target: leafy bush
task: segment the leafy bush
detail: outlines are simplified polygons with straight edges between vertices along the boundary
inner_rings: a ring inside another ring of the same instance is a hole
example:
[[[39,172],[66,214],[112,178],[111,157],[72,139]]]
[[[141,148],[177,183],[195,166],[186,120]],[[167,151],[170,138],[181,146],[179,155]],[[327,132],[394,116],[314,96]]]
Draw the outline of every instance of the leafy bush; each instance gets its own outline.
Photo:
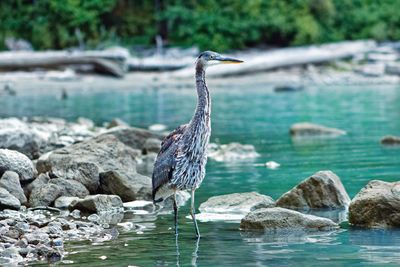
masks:
[[[17,0],[13,1],[0,1],[0,48],[7,36],[12,36],[29,40],[36,49],[63,48],[79,45],[79,35],[89,47],[97,46],[101,43],[116,42],[126,45],[154,45],[156,35],[161,34],[169,45],[190,46],[196,45],[203,49],[212,49],[220,51],[263,45],[274,45],[281,46],[328,42],[349,39],[373,38],[379,40],[400,40],[400,1],[384,0],[151,0],[147,1],[133,0],[67,0],[63,1],[43,0]]]

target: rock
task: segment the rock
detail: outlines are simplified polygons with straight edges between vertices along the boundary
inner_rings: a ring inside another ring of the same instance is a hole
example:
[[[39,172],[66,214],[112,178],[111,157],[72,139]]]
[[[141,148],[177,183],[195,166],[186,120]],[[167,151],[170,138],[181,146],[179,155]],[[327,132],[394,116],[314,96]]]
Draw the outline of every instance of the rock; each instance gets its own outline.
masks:
[[[19,200],[8,192],[6,189],[2,188],[0,188],[0,210],[8,209],[19,210],[21,206],[21,204]]]
[[[346,133],[345,131],[338,129],[334,128],[330,128],[320,125],[307,122],[300,122],[302,123],[297,123],[292,125],[290,129],[290,134],[293,136],[336,136],[345,135]]]
[[[293,209],[301,209],[305,210],[310,209],[336,209],[345,208],[350,204],[350,199],[339,177],[330,171],[321,171],[314,174],[280,197],[276,202],[276,206]]]
[[[79,182],[74,180],[70,180],[59,178],[50,179],[48,183],[32,191],[29,202],[31,207],[40,206],[52,206],[55,202],[55,200],[62,196],[71,197],[79,197],[81,198],[89,195],[89,192],[84,185]]]
[[[73,197],[63,196],[58,198],[57,198],[54,203],[54,207],[61,209],[68,209],[75,205],[79,200],[79,198],[77,197]]]
[[[123,207],[126,209],[130,209],[134,210],[137,209],[141,209],[145,210],[154,211],[155,207],[155,206],[152,201],[134,200],[136,201],[127,202],[123,203]]]
[[[27,201],[26,197],[20,183],[18,174],[12,171],[6,171],[3,175],[0,180],[0,187],[1,187],[7,190],[10,194],[14,196],[19,200],[21,204],[25,204]]]
[[[400,145],[400,136],[384,136],[381,140],[381,144],[388,145]]]
[[[111,170],[122,171],[130,175],[136,173],[136,164],[135,159],[140,153],[123,144],[114,135],[100,135],[100,136],[63,148],[54,151],[44,158],[38,159],[38,165],[45,166],[49,166],[52,174],[56,177],[67,179],[72,179],[82,183],[91,193],[96,193],[99,185],[99,173]]]
[[[266,208],[274,206],[274,202],[271,197],[254,192],[247,192],[245,193],[236,193],[224,195],[216,196],[210,198],[205,202],[200,205],[199,210],[203,213],[219,213],[242,214],[246,214],[251,211],[261,208]]]
[[[145,155],[143,155],[139,158],[138,159],[137,168],[137,172],[143,175],[151,177],[153,172],[155,160],[156,160],[157,154],[155,153],[149,153]]]
[[[154,153],[158,153],[160,151],[161,147],[161,140],[159,139],[154,138],[150,138],[146,140],[144,144],[143,151],[144,154]]]
[[[349,222],[354,225],[365,227],[400,227],[400,182],[395,182],[391,183],[378,180],[372,180],[354,197],[349,206]]]
[[[127,174],[122,172],[114,171],[109,171],[100,174],[101,187],[100,187],[102,192],[106,194],[112,194],[120,196],[123,201],[126,202],[141,199],[151,199],[151,178],[142,175],[137,173],[135,174]]]
[[[260,156],[252,145],[243,145],[239,143],[230,143],[222,145],[214,144],[210,144],[208,148],[208,157],[220,162],[225,162],[241,160],[252,159]]]
[[[280,164],[274,161],[269,161],[265,163],[266,168],[271,169],[276,169],[280,167]]]
[[[283,85],[279,86],[276,86],[274,89],[275,92],[294,92],[301,91],[305,88],[301,85]]]
[[[41,187],[35,188],[31,193],[29,200],[29,204],[31,207],[42,206],[52,206],[54,202],[58,197],[62,196],[63,190],[59,185],[53,184],[49,183]]]
[[[185,205],[187,201],[191,198],[191,194],[189,192],[185,191],[178,191],[176,195],[176,199],[177,205],[178,207],[183,206]],[[173,198],[174,197],[170,196],[162,202],[162,211],[166,211],[170,212],[173,208]]]
[[[167,126],[163,124],[152,124],[154,125],[150,125],[149,128],[150,131],[161,132],[166,130],[167,128]]]
[[[278,207],[273,208],[268,208],[258,209],[249,213],[241,220],[240,227],[241,230],[275,231],[278,230],[304,230],[323,231],[336,229],[340,227],[331,220],[326,218],[321,218],[316,216],[303,214],[299,212]]]
[[[56,179],[50,179],[48,183],[56,185],[62,188],[62,196],[66,196],[83,198],[84,197],[90,194],[89,193],[89,192],[84,185],[77,181],[59,178],[54,178]]]
[[[108,211],[114,209],[122,209],[123,207],[123,203],[120,197],[115,195],[104,195],[98,194],[100,195],[94,195],[88,196],[83,199],[80,199],[73,207],[73,209],[77,209],[83,211],[85,211],[91,213],[97,213],[103,211]]]
[[[10,259],[9,265],[3,265],[6,266],[16,266],[19,264],[16,264],[23,261],[23,257],[19,254],[18,249],[15,247],[9,247],[0,252],[0,258],[5,258]]]
[[[41,173],[35,180],[23,187],[25,195],[29,198],[32,191],[43,186],[49,182],[50,178],[47,173]]]
[[[30,158],[33,159],[38,157],[40,153],[40,147],[46,142],[45,138],[38,130],[32,129],[29,125],[22,121],[18,119],[14,118],[9,118],[0,120],[0,148],[5,148],[15,150],[19,152],[24,154]]]
[[[104,135],[112,135],[114,136],[120,141],[126,145],[134,149],[139,149],[137,150],[143,151],[146,140],[150,138],[157,139],[161,141],[164,137],[162,134],[156,133],[142,129],[138,128],[130,127],[117,127],[111,129],[107,131]]]
[[[31,233],[26,233],[24,236],[30,245],[31,244],[36,245],[41,244],[45,244],[51,241],[48,234],[42,231],[35,231]]]
[[[391,75],[400,75],[400,63],[389,63],[391,64],[386,64],[385,69],[385,73]]]
[[[356,71],[357,72],[367,77],[380,77],[384,75],[385,73],[385,64],[381,62],[377,62],[379,63],[373,63],[360,66]]]
[[[115,118],[111,121],[110,121],[106,127],[108,129],[110,129],[116,127],[129,127],[129,124],[118,118]]]
[[[3,175],[7,171],[11,171],[16,172],[19,176],[20,181],[25,182],[34,179],[35,175],[36,175],[36,171],[32,162],[28,157],[21,153],[13,150],[4,149],[0,149],[0,175]]]

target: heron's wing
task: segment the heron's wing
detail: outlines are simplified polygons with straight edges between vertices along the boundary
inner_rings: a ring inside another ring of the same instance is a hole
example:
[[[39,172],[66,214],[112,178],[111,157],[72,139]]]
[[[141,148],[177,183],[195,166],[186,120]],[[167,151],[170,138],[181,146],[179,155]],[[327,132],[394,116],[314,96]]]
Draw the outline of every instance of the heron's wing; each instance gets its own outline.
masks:
[[[153,200],[158,189],[163,185],[169,182],[172,177],[172,173],[174,169],[175,165],[176,153],[178,149],[177,141],[181,138],[182,135],[185,131],[188,125],[186,124],[180,126],[173,131],[163,140],[160,151],[157,156],[156,163],[155,161],[154,168],[152,177],[153,195]]]

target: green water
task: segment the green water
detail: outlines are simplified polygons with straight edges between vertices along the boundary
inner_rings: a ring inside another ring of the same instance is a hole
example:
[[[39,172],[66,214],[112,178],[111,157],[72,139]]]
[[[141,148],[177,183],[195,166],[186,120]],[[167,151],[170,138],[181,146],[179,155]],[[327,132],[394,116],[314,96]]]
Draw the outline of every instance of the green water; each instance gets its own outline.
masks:
[[[254,145],[261,156],[255,160],[237,162],[228,164],[208,161],[206,179],[197,193],[196,203],[201,203],[211,196],[235,192],[256,191],[276,198],[316,171],[329,169],[339,175],[351,198],[371,179],[394,181],[400,180],[400,148],[380,146],[379,140],[384,134],[400,135],[400,88],[395,86],[312,87],[297,93],[275,93],[267,87],[248,88],[242,85],[229,88],[214,88],[211,93],[213,98],[212,125],[212,142],[222,143],[237,142]],[[240,232],[238,223],[210,222],[199,222],[202,237],[198,245],[194,239],[193,224],[185,217],[188,213],[186,206],[181,211],[180,222],[181,226],[177,249],[172,227],[173,214],[154,217],[127,216],[126,221],[135,221],[148,227],[141,233],[124,233],[116,240],[93,246],[88,242],[67,244],[67,249],[70,253],[65,259],[78,266],[188,266],[192,265],[205,266],[358,266],[372,265],[393,266],[400,264],[400,230],[366,230],[349,228],[327,233],[302,234],[296,233],[259,235]],[[190,89],[172,89],[104,90],[86,92],[72,91],[66,101],[59,101],[56,94],[34,96],[28,92],[21,94],[18,98],[8,97],[0,98],[0,117],[17,116],[49,115],[73,120],[80,116],[91,118],[99,125],[117,116],[135,126],[146,127],[155,123],[164,123],[171,129],[190,120],[195,104],[195,91]],[[289,125],[302,121],[309,121],[346,130],[348,135],[334,139],[306,140],[292,140],[288,133]],[[255,165],[272,160],[281,163],[280,169],[271,170]],[[107,256],[106,261],[98,258],[103,255]]]

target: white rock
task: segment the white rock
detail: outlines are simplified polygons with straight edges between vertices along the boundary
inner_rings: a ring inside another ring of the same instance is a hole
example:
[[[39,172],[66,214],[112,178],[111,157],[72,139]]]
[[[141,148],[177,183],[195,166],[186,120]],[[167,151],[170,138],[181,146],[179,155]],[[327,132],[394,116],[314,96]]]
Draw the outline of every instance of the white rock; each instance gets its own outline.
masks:
[[[167,126],[162,124],[154,124],[150,126],[149,125],[149,130],[154,131],[160,132],[166,130],[167,128]]]
[[[236,222],[240,222],[241,219],[244,218],[245,214],[239,214],[223,213],[225,214],[217,213],[198,213],[200,214],[196,214],[196,219],[203,222],[214,221]],[[190,215],[187,215],[186,218],[188,219],[192,219]]]
[[[220,145],[214,144],[210,144],[208,148],[208,157],[220,162],[238,161],[243,160],[249,159],[253,159],[260,156],[256,151],[253,145],[244,144],[236,143],[231,143],[227,144]]]
[[[127,202],[123,203],[124,208],[143,208],[149,205],[153,206],[152,205],[154,204],[150,201],[141,200],[137,200],[135,201]]]
[[[275,169],[280,167],[280,164],[274,161],[269,161],[265,163],[265,166],[270,169]]]

